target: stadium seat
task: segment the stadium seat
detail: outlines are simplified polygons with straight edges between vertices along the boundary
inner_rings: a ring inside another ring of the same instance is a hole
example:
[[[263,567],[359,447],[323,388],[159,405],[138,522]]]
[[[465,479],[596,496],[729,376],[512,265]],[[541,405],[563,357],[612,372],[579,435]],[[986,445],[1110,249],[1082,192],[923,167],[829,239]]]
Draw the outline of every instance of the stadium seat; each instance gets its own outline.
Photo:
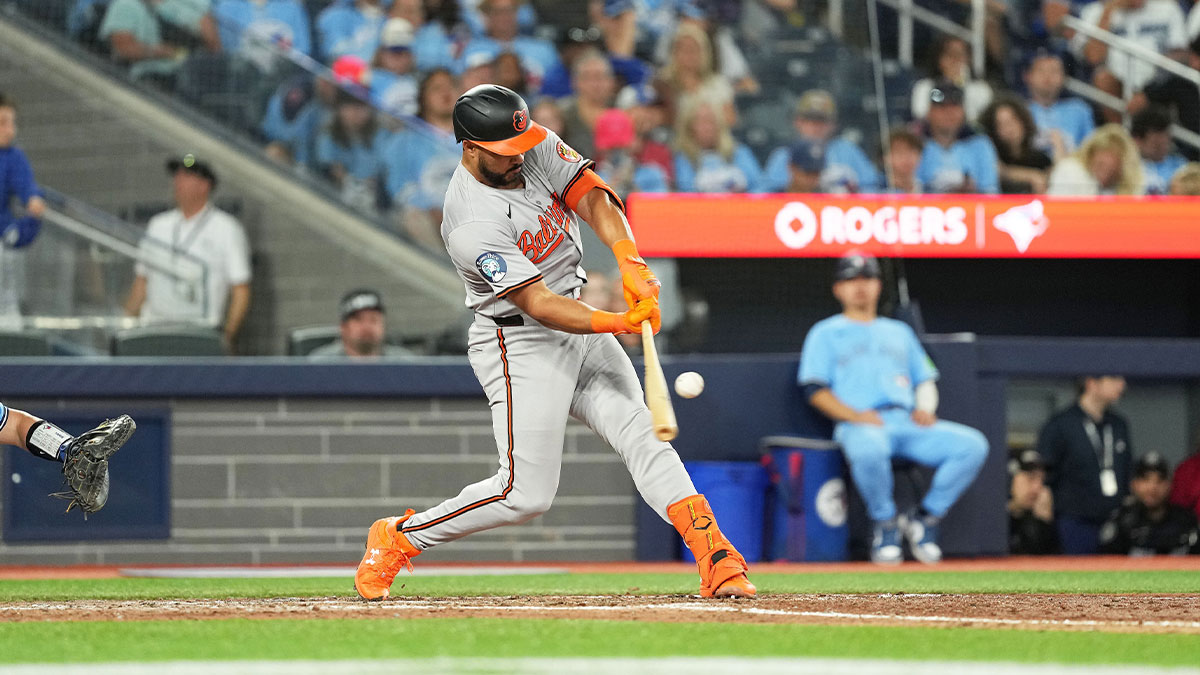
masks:
[[[340,338],[340,328],[336,325],[320,325],[297,328],[289,332],[287,343],[287,355],[292,356],[306,356],[319,347],[326,345]]]
[[[34,332],[20,332],[0,331],[0,357],[15,356],[49,356],[52,352],[50,342],[45,334]]]
[[[114,356],[223,356],[225,352],[221,334],[215,329],[196,326],[148,326],[119,332],[112,340],[112,352]]]

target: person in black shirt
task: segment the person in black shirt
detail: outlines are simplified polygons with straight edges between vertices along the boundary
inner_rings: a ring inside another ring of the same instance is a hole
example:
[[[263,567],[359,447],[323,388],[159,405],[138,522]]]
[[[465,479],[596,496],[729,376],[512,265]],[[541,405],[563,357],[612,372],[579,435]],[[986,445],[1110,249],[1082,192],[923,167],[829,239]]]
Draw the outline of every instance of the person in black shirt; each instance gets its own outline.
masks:
[[[1188,509],[1168,503],[1170,469],[1165,459],[1155,451],[1139,458],[1134,467],[1131,489],[1132,495],[1114,512],[1101,530],[1100,549],[1103,553],[1143,556],[1161,554],[1182,555],[1192,552],[1200,552],[1197,548],[1198,535],[1196,516]]]
[[[1011,461],[1010,468],[1012,475],[1008,507],[1009,517],[1009,552],[1014,555],[1041,555],[1057,553],[1059,548],[1053,517],[1053,497],[1048,487],[1044,484],[1045,472],[1043,461],[1035,450],[1030,449],[1022,452]]]
[[[1039,434],[1037,449],[1046,465],[1046,482],[1053,494],[1059,540],[1063,553],[1074,555],[1097,553],[1100,527],[1129,492],[1131,453],[1128,424],[1125,419],[1109,408],[1121,397],[1125,387],[1125,379],[1119,375],[1085,376],[1079,383],[1080,394],[1076,404],[1058,413],[1048,421]]]
[[[1054,163],[1049,156],[1033,146],[1038,130],[1031,113],[1022,100],[1012,95],[1004,94],[996,97],[993,101],[980,115],[979,122],[995,146],[1000,164],[1000,191],[1005,194],[1043,194],[1047,189],[1049,170]]]

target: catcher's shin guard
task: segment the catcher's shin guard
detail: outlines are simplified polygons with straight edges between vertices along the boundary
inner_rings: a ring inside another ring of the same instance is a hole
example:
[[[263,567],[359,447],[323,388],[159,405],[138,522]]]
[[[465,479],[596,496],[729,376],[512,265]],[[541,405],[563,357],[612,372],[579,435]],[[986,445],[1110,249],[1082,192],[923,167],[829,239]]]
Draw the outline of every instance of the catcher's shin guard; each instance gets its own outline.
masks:
[[[697,494],[668,506],[668,516],[697,560],[701,581],[700,596],[705,597],[754,597],[757,589],[746,577],[748,568],[743,557],[720,531],[713,513],[705,497]]]

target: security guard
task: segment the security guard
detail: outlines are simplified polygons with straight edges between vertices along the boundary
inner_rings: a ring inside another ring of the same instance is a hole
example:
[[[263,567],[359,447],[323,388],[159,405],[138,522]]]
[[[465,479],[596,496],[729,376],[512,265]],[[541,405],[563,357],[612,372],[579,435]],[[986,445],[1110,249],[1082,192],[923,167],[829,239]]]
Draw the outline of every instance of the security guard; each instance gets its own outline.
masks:
[[[1079,384],[1079,397],[1076,404],[1058,413],[1048,421],[1039,434],[1037,450],[1045,464],[1047,485],[1052,489],[1060,545],[1064,553],[1072,556],[1097,553],[1100,527],[1129,492],[1131,449],[1128,424],[1123,417],[1111,409],[1124,391],[1125,379],[1115,374],[1083,377]]]
[[[1195,515],[1187,509],[1168,503],[1170,470],[1167,461],[1159,453],[1151,452],[1139,458],[1134,467],[1131,489],[1132,494],[1112,515],[1101,530],[1100,552],[1138,556],[1161,554],[1182,555],[1192,552],[1200,552],[1197,543],[1200,537],[1197,532],[1197,521]]]

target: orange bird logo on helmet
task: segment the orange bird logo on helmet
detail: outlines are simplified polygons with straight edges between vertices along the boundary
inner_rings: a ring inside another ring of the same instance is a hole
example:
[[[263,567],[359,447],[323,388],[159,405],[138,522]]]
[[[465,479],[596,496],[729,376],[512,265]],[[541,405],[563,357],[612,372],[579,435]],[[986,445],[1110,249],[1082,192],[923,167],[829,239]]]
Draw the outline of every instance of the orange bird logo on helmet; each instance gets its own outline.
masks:
[[[513,119],[513,125],[515,130],[519,132],[524,131],[527,125],[527,112],[524,110],[518,110],[514,112]]]

